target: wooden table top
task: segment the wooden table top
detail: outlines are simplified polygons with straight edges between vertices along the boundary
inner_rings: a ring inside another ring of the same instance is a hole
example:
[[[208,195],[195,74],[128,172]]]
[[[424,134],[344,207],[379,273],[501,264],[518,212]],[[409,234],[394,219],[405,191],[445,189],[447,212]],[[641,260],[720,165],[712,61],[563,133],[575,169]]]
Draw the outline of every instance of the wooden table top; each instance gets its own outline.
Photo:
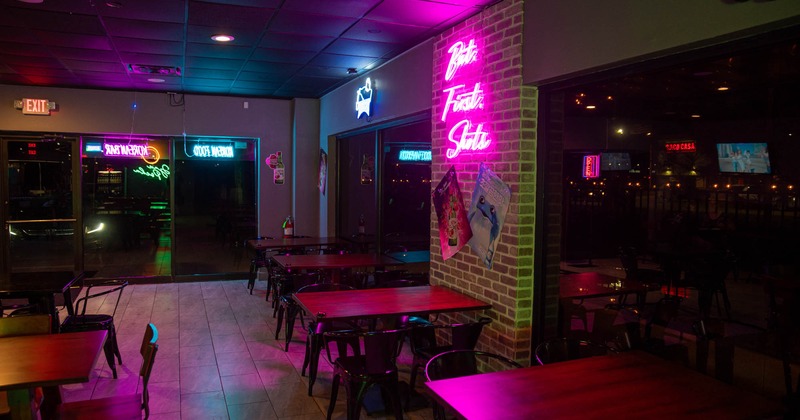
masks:
[[[293,294],[294,300],[308,313],[315,317],[317,321],[322,319],[331,320],[347,320],[365,318],[374,318],[415,313],[434,313],[490,309],[491,304],[471,297],[443,286],[418,286],[414,287],[388,288],[324,292],[314,292]]]
[[[631,280],[626,280],[623,276],[619,277],[593,272],[587,272],[585,273],[565,274],[560,276],[559,281],[560,285],[559,294],[561,299],[573,299],[614,296],[631,293],[643,293],[649,290],[647,286],[637,281]]]
[[[96,331],[0,338],[0,377],[0,390],[9,390],[74,383],[88,382],[95,363],[102,352],[107,335],[107,330]]]
[[[71,271],[58,271],[56,272],[41,272],[19,273],[12,273],[10,278],[0,278],[0,296],[23,298],[45,294],[64,293],[73,285],[84,277],[84,272],[75,273]]]
[[[279,267],[285,270],[298,269],[306,269],[310,270],[321,269],[337,269],[357,267],[371,267],[403,264],[402,262],[384,255],[372,254],[316,254],[312,255],[279,255],[272,257]]]
[[[634,351],[625,353],[504,371],[429,382],[424,383],[430,392],[439,402],[457,411],[459,418],[474,420],[491,419],[599,419],[622,418],[653,419],[699,419],[762,418],[766,415],[780,414],[782,406],[776,401],[772,401],[673,363],[643,352]]]
[[[252,249],[261,251],[275,249],[295,248],[321,246],[340,245],[348,244],[348,242],[336,237],[312,237],[308,238],[286,238],[264,239],[256,240],[252,239],[247,241],[247,245]]]

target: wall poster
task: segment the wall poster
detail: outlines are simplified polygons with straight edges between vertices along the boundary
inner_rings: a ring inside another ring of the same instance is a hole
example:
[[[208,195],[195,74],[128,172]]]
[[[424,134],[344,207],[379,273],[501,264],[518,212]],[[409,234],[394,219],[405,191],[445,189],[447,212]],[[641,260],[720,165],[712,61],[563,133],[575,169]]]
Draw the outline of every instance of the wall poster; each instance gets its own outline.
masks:
[[[469,210],[469,224],[474,234],[470,240],[469,244],[474,253],[483,261],[487,268],[491,269],[496,246],[510,202],[511,190],[506,184],[483,163],[481,163]]]
[[[326,191],[327,177],[327,171],[328,167],[327,158],[327,154],[324,150],[320,149],[319,171],[318,188],[321,194],[325,195]]]
[[[471,238],[472,234],[463,202],[463,197],[459,187],[455,168],[451,167],[440,182],[432,194],[434,207],[436,212],[443,260],[447,260],[458,252]]]

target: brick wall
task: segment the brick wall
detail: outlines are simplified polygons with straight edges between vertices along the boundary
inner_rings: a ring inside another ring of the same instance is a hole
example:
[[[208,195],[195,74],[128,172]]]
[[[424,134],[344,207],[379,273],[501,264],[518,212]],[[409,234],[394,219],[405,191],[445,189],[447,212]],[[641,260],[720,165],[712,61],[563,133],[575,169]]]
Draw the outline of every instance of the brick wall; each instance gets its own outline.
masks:
[[[481,338],[478,348],[502,354],[526,364],[530,360],[533,301],[534,231],[536,183],[536,138],[537,88],[522,85],[522,42],[523,0],[508,0],[490,7],[434,39],[433,76],[432,188],[436,186],[451,166],[455,167],[465,203],[468,209],[480,164],[484,162],[512,189],[511,203],[496,248],[493,267],[489,270],[467,245],[447,261],[442,260],[435,212],[431,218],[431,283],[447,286],[490,302],[494,308],[486,313],[461,313],[451,315],[452,320],[463,322],[485,315],[494,319]],[[465,153],[450,161],[444,155],[451,143],[448,139],[449,125],[441,121],[443,104],[447,98],[443,91],[452,84],[445,80],[445,68],[450,58],[449,47],[458,41],[467,42],[474,38],[478,45],[478,78],[486,93],[483,115],[492,145],[485,151]]]

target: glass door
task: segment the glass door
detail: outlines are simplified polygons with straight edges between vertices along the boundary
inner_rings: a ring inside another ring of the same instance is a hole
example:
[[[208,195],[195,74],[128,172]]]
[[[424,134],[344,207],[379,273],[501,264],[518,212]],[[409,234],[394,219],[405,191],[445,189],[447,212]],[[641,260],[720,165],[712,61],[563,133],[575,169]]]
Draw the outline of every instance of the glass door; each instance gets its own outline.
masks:
[[[0,213],[4,228],[2,243],[3,260],[0,264],[4,273],[42,271],[70,271],[82,269],[80,255],[81,239],[77,208],[78,204],[76,170],[78,152],[76,139],[57,136],[47,137],[0,137],[0,160],[6,169],[0,178],[2,182],[2,209]]]

